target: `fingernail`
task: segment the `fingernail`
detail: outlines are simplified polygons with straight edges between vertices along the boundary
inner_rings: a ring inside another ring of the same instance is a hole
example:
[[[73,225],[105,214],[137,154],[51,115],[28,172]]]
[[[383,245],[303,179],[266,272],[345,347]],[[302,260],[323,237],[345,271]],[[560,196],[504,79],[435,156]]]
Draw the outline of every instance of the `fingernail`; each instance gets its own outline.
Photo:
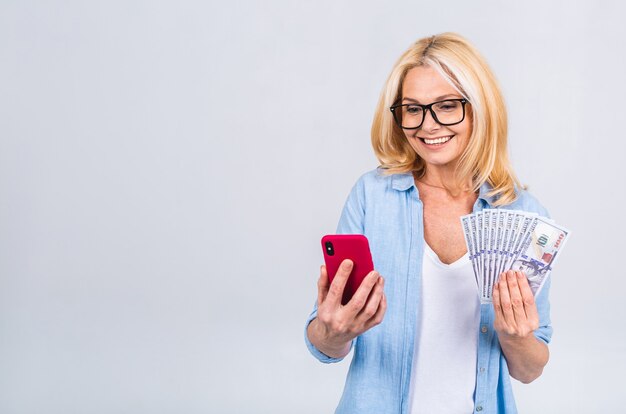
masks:
[[[352,267],[352,262],[350,261],[344,261],[343,266],[344,270],[350,270]]]

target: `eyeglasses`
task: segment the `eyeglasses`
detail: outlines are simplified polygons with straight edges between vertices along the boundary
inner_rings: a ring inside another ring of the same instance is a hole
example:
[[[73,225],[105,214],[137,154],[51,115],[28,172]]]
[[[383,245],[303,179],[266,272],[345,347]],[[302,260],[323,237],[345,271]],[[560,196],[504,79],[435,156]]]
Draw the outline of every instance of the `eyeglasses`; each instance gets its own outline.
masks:
[[[403,129],[417,129],[421,127],[425,119],[426,111],[430,111],[433,118],[437,123],[443,126],[448,126],[461,123],[465,117],[465,109],[466,99],[449,99],[431,103],[427,105],[422,105],[413,103],[409,104],[402,104],[394,105],[389,108],[393,115],[395,122]]]

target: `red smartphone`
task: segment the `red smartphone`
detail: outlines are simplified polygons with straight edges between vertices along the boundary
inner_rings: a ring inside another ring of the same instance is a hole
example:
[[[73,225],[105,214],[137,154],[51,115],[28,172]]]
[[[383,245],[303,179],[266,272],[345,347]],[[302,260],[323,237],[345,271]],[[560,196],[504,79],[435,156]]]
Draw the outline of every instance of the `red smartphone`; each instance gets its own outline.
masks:
[[[353,268],[344,290],[342,301],[343,305],[347,304],[356,291],[367,274],[371,272],[374,268],[367,238],[363,235],[357,234],[350,234],[348,235],[327,235],[322,238],[321,242],[328,276],[331,283],[336,274],[339,267],[343,260],[350,259],[353,263]]]

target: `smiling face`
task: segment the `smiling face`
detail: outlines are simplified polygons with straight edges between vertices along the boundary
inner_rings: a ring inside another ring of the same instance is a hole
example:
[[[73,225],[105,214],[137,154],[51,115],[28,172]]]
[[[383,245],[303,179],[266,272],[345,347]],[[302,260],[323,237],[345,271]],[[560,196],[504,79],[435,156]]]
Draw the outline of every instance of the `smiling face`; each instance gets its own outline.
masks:
[[[464,120],[456,125],[442,126],[434,120],[430,111],[426,111],[422,125],[417,129],[403,129],[404,133],[411,146],[424,161],[427,167],[446,167],[454,168],[458,159],[467,145],[472,129],[469,105],[466,104],[466,114]],[[436,70],[429,66],[419,66],[409,70],[406,74],[402,87],[402,104],[408,104],[415,103],[425,105],[442,100],[463,98]]]

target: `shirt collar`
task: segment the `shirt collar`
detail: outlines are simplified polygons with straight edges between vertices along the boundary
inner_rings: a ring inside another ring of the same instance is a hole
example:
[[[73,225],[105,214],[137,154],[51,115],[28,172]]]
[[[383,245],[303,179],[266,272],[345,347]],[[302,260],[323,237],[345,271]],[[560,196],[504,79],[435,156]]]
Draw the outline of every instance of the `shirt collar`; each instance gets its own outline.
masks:
[[[404,174],[394,174],[392,177],[392,182],[391,184],[393,189],[400,191],[405,191],[415,186],[414,178],[412,173],[406,173]]]
[[[495,203],[497,197],[493,196],[489,196],[488,193],[492,190],[492,186],[486,182],[484,183],[483,183],[479,189],[479,193],[478,198],[484,200],[487,204],[491,206]]]

